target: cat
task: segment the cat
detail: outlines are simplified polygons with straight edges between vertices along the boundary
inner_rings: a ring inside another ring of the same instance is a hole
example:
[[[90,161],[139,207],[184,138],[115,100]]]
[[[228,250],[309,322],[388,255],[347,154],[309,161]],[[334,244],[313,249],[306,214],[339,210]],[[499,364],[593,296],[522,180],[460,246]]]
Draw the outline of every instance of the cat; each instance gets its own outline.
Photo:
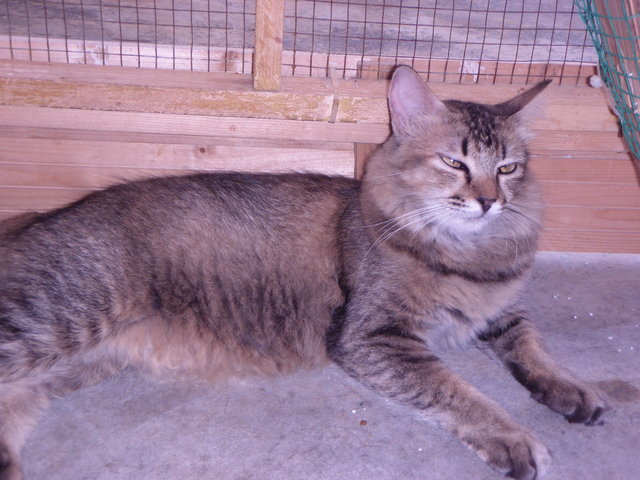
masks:
[[[551,463],[546,447],[491,400],[448,369],[434,352],[441,346],[464,345],[476,340],[489,346],[534,398],[575,423],[600,424],[607,406],[600,392],[555,364],[542,347],[539,337],[518,300],[534,258],[544,205],[527,162],[526,106],[549,84],[545,81],[497,106],[438,99],[413,69],[400,65],[393,73],[388,96],[392,134],[369,160],[362,181],[342,177],[297,173],[270,174],[214,173],[150,179],[117,185],[91,194],[61,209],[4,223],[0,241],[0,479],[21,479],[19,452],[26,435],[50,399],[106,378],[129,365],[159,374],[216,380],[231,376],[276,375],[335,362],[353,378],[384,397],[414,409],[451,432],[498,472],[517,479],[541,478]]]

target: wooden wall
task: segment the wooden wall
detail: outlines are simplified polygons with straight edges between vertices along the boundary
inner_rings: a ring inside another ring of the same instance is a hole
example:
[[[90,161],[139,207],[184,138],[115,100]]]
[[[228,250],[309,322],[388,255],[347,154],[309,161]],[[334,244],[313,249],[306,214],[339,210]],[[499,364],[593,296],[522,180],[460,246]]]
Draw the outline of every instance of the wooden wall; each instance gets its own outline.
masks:
[[[352,175],[373,144],[381,143],[389,133],[385,81],[283,77],[280,92],[253,91],[251,76],[243,75],[137,69],[14,61],[0,61],[0,219],[28,210],[47,210],[78,198],[86,192],[122,180],[184,171],[229,169],[255,171],[300,170]],[[609,111],[602,91],[586,87],[549,87],[544,94],[540,114],[533,124],[536,136],[531,145],[532,165],[542,184],[548,205],[542,248],[548,250],[640,253],[640,189],[636,172],[620,138],[615,117]],[[430,86],[441,97],[499,103],[517,93],[523,87],[507,85],[458,85],[435,83]]]

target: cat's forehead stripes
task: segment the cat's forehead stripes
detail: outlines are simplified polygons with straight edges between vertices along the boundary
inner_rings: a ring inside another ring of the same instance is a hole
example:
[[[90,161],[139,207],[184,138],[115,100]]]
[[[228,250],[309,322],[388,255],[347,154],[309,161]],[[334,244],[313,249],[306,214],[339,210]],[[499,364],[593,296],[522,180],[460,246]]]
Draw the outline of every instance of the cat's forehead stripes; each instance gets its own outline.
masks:
[[[455,111],[461,114],[460,122],[466,127],[467,133],[462,141],[461,150],[464,156],[468,155],[470,143],[474,146],[476,150],[483,151],[492,150],[503,159],[506,157],[506,148],[505,143],[501,141],[498,133],[499,125],[494,112],[484,105],[468,102],[450,101],[446,104]]]
[[[487,147],[491,147],[497,144],[497,141],[495,131],[495,122],[493,116],[485,109],[478,105],[474,104],[468,104],[464,110],[465,115],[464,120],[468,127],[472,140],[477,144],[483,145]]]

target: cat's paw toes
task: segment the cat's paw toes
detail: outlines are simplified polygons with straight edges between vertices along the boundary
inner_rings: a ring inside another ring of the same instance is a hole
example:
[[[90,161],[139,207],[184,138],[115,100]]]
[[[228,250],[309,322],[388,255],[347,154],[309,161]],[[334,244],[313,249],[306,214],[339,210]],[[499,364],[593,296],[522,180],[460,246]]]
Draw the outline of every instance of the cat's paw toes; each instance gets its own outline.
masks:
[[[589,385],[562,379],[555,379],[546,383],[545,389],[532,395],[537,401],[546,405],[553,410],[561,414],[571,423],[582,423],[588,425],[599,425],[604,423],[603,417],[608,408],[607,404],[602,393]]]
[[[540,479],[547,471],[551,462],[551,457],[546,447],[525,431],[515,431],[501,435],[472,440],[466,439],[462,441],[471,447],[490,466],[501,473],[517,480],[529,480]]]

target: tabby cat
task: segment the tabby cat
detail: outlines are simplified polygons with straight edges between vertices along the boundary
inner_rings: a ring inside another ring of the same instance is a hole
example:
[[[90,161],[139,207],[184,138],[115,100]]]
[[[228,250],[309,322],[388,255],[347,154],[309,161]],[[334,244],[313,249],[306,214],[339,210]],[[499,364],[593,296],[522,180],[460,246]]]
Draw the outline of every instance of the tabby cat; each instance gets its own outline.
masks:
[[[447,368],[434,352],[442,345],[463,345],[476,338],[487,344],[535,398],[575,423],[599,424],[606,405],[598,392],[557,366],[545,352],[518,299],[534,257],[543,203],[528,166],[523,108],[548,85],[546,81],[498,106],[437,99],[412,69],[400,66],[394,73],[388,95],[393,134],[370,159],[363,180],[308,174],[256,174],[222,173],[151,179],[118,185],[90,195],[61,209],[6,222],[0,237],[0,479],[21,479],[19,451],[27,434],[50,399],[101,380],[132,364],[152,372],[212,379],[259,374],[279,374],[335,362],[350,375],[380,395],[417,410],[450,431],[498,472],[519,479],[540,478],[551,463],[547,448],[498,406]]]

